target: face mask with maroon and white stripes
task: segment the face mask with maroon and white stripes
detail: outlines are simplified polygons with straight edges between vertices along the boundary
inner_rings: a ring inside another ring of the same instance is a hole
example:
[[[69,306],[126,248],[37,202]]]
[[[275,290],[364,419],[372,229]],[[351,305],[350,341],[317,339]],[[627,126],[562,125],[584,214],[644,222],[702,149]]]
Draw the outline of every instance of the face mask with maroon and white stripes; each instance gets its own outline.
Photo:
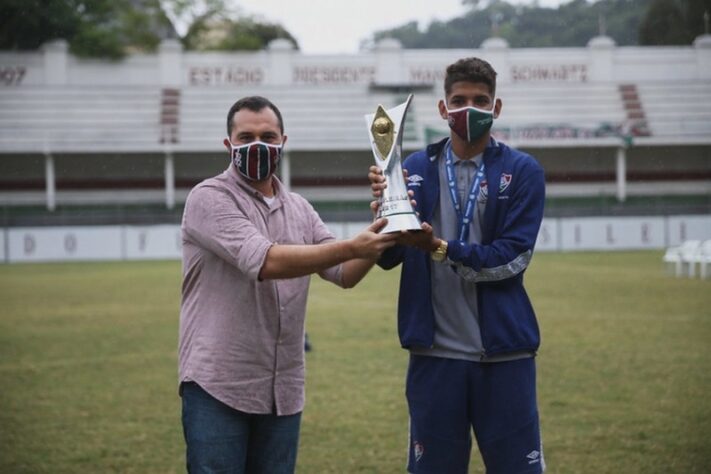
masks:
[[[282,145],[277,145],[256,141],[245,144],[233,145],[229,139],[225,139],[225,143],[230,145],[231,151],[231,158],[235,166],[240,173],[248,179],[254,181],[261,181],[267,179],[275,172],[281,157],[282,149]]]
[[[493,124],[496,99],[494,99],[492,109],[490,110],[481,109],[476,107],[469,106],[450,110],[447,106],[448,120],[449,127],[461,138],[468,143],[474,143],[486,133],[489,131]]]

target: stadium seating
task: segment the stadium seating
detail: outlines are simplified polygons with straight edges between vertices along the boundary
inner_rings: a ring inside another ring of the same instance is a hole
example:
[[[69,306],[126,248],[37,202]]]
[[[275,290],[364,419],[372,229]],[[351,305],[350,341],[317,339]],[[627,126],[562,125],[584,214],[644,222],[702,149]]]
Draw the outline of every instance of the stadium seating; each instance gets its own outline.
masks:
[[[88,87],[55,86],[29,87],[15,89],[0,89],[0,153],[14,152],[23,153],[40,152],[144,152],[158,148],[160,100],[160,88],[139,86],[113,87],[102,86]]]
[[[503,99],[504,106],[498,127],[509,126],[514,128],[529,127],[533,125],[563,125],[596,130],[601,124],[618,125],[624,120],[623,108],[615,84],[568,84],[564,87],[554,84],[503,84],[496,94]]]
[[[270,97],[282,110],[290,138],[290,150],[368,150],[367,135],[363,115],[373,112],[378,103],[390,108],[405,100],[406,95],[400,92],[374,91],[362,86],[336,87],[295,86],[290,88],[262,86],[258,89],[236,88],[187,88],[174,92],[146,86],[114,87],[53,87],[49,86],[0,90],[0,152],[65,152],[160,151],[164,142],[172,143],[175,150],[206,151],[219,149],[224,133],[225,114],[230,104],[242,95],[259,94]],[[517,129],[534,126],[572,125],[579,128],[596,129],[602,124],[619,124],[625,117],[615,85],[579,85],[566,87],[505,85],[499,92],[504,101],[504,112],[495,127]],[[409,127],[405,136],[406,148],[416,148],[424,143],[423,129],[446,130],[446,124],[437,113],[436,104],[442,94],[437,90],[418,91],[408,116]]]
[[[349,87],[305,86],[244,88],[240,87],[186,88],[171,91],[149,86],[95,86],[89,87],[63,86],[26,87],[19,89],[0,89],[0,152],[61,152],[160,151],[164,142],[172,142],[176,150],[205,151],[218,149],[223,135],[225,115],[228,105],[242,95],[259,94],[270,97],[282,109],[290,137],[291,150],[368,150],[363,114],[372,113],[379,103],[391,107],[405,100],[405,94],[355,85]],[[589,131],[599,130],[603,126],[618,127],[628,119],[617,83],[579,83],[562,86],[554,84],[502,84],[498,92],[504,103],[503,112],[494,129],[519,130],[540,127],[572,127]],[[686,138],[711,137],[711,83],[700,81],[682,85],[671,83],[638,83],[637,91],[652,137],[673,139],[676,143]],[[405,136],[406,144],[413,148],[421,146],[425,138],[421,131],[427,129],[446,131],[446,124],[437,114],[436,103],[442,95],[438,89],[416,91],[408,122],[412,125]],[[166,125],[170,125],[170,137],[165,137]]]
[[[263,86],[258,89],[214,88],[207,89],[189,88],[182,90],[181,144],[188,149],[210,148],[220,143],[225,134],[225,121],[228,108],[235,100],[244,95],[257,94],[268,97],[281,109],[289,137],[289,149],[294,150],[368,150],[368,143],[364,114],[375,112],[375,107],[380,103],[387,107],[396,106],[397,99],[388,93],[369,93],[366,87],[340,87],[336,88],[305,86],[295,86],[288,88]]]
[[[400,92],[376,91],[360,86],[330,88],[326,87],[296,86],[289,89],[262,87],[257,91],[218,88],[204,89],[183,89],[181,128],[181,144],[190,149],[208,146],[221,141],[226,105],[242,94],[257,93],[270,97],[282,110],[287,125],[291,150],[368,150],[367,137],[363,115],[373,112],[378,103],[389,108],[405,100],[406,95]],[[603,125],[618,126],[626,118],[615,84],[589,84],[569,85],[564,88],[554,85],[518,85],[508,84],[501,87],[498,95],[504,99],[504,112],[495,125],[496,129],[517,130],[534,127],[574,127],[591,131],[597,130]],[[406,148],[417,148],[424,144],[425,136],[420,132],[425,129],[446,132],[447,126],[437,112],[436,104],[443,94],[438,89],[417,91],[408,116],[409,127],[404,137]]]
[[[676,137],[680,140],[702,137],[711,138],[711,83],[702,81],[687,83],[669,82],[659,83],[638,83],[638,89],[652,135],[658,137]]]
[[[362,184],[352,170],[337,174],[300,157],[319,151],[322,158],[332,153],[356,153],[359,166],[371,160],[364,115],[374,112],[378,103],[390,108],[406,100],[406,86],[351,85],[235,86],[189,87],[163,88],[149,85],[33,86],[0,89],[0,160],[3,155],[34,155],[35,164],[40,156],[51,152],[55,157],[60,203],[70,202],[67,192],[83,193],[82,188],[73,186],[87,176],[69,155],[99,156],[104,155],[143,157],[174,153],[179,202],[189,187],[216,170],[205,167],[202,158],[209,153],[214,157],[222,153],[226,113],[230,104],[241,96],[257,94],[269,97],[282,109],[289,138],[287,150],[293,152],[292,175],[300,192],[321,196],[327,187]],[[599,82],[572,83],[501,83],[497,94],[504,102],[503,113],[492,129],[502,140],[521,148],[531,147],[545,166],[550,180],[584,194],[600,194],[603,185],[614,186],[614,148],[621,144],[617,134],[631,113],[623,91],[630,83]],[[697,144],[711,141],[711,82],[695,81],[681,85],[673,83],[634,83],[651,135],[640,138],[658,145],[684,145],[688,139]],[[443,95],[440,82],[432,86],[415,85],[415,97],[408,113],[404,142],[405,151],[420,148],[428,141],[448,133],[447,123],[439,116],[436,105]],[[699,150],[692,156],[685,153],[675,157],[675,175],[666,176],[657,159],[631,160],[627,171],[631,181],[636,174],[654,180],[696,179],[692,184],[703,186],[709,173]],[[162,175],[145,164],[125,166],[123,175],[111,175],[113,189],[102,201],[142,196],[132,191],[123,198],[119,188],[125,180],[126,190],[142,187],[143,191],[156,191],[149,201],[161,202]],[[19,202],[10,195],[32,190],[32,203],[44,202],[44,183],[41,168],[28,162],[27,167],[0,174],[0,189],[4,203]],[[315,186],[319,192],[303,189],[304,177],[313,175],[324,174]],[[594,167],[573,164],[586,152],[602,165]],[[551,148],[575,148],[576,159],[569,152],[551,153]],[[578,187],[582,181],[597,183],[589,189]],[[681,194],[693,188],[681,183],[677,188]],[[656,151],[645,150],[645,156],[653,157]],[[566,131],[582,134],[574,137],[565,135]],[[551,187],[552,194],[565,191]],[[329,192],[332,200],[341,194]],[[81,202],[79,194],[72,202]]]

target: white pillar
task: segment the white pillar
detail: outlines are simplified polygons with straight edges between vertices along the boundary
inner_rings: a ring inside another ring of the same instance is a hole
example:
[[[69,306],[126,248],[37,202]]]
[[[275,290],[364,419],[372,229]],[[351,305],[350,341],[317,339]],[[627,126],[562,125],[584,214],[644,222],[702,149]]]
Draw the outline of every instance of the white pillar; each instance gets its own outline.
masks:
[[[44,83],[47,85],[62,85],[67,84],[68,80],[67,75],[67,63],[68,43],[64,40],[59,39],[44,44],[42,48],[44,57]]]
[[[626,148],[621,146],[617,148],[616,161],[616,168],[617,200],[620,202],[624,202],[626,199]]]
[[[165,155],[164,165],[165,191],[165,197],[166,207],[169,209],[173,209],[175,205],[175,181],[174,160],[171,152],[166,152]]]
[[[45,155],[45,173],[46,195],[46,203],[48,211],[54,211],[56,207],[56,182],[54,162],[52,154],[47,152]]]
[[[611,38],[607,36],[598,36],[593,38],[588,42],[587,46],[589,50],[589,66],[588,76],[590,81],[597,82],[611,82],[614,78],[613,53],[616,47],[615,41]]]
[[[696,38],[693,44],[696,52],[697,62],[697,71],[698,69],[697,77],[700,79],[711,79],[711,35],[705,34]]]
[[[384,38],[375,45],[376,60],[375,83],[379,85],[399,85],[405,82],[403,62],[402,45],[399,40],[391,38]]]
[[[482,51],[482,58],[491,64],[497,74],[496,84],[511,83],[511,76],[509,60],[509,44],[505,39],[498,37],[490,37],[483,41],[480,47]]]
[[[283,85],[292,83],[292,59],[294,52],[294,47],[291,41],[282,38],[273,40],[268,45],[268,58],[269,70],[267,76],[267,84],[273,84]]]
[[[280,164],[280,175],[282,183],[287,191],[291,191],[291,179],[290,152],[284,152],[281,159]]]
[[[167,39],[162,41],[159,46],[160,84],[165,87],[180,87],[182,83],[182,45],[179,41]]]

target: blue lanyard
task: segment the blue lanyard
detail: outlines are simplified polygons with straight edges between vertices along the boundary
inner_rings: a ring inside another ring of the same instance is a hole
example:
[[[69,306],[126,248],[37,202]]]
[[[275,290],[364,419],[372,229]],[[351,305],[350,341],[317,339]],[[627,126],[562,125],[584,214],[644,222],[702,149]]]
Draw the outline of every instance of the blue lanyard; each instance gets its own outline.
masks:
[[[467,200],[464,214],[462,214],[458,194],[451,147],[451,142],[447,147],[445,159],[445,166],[447,174],[447,180],[451,199],[459,221],[459,240],[466,242],[468,238],[469,230],[469,225],[472,219],[479,191],[479,185],[485,173],[485,166],[483,160],[476,173],[476,177],[471,186]]]

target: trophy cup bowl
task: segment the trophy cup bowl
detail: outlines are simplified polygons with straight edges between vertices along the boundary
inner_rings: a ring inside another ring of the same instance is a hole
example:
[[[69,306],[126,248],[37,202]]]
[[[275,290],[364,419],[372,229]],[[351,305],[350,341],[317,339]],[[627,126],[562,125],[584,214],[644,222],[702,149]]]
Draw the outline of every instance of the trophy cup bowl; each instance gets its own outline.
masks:
[[[387,186],[383,191],[377,217],[383,217],[388,219],[388,223],[381,232],[386,233],[408,230],[421,230],[421,224],[411,204],[403,174],[402,165],[402,147],[403,135],[406,113],[413,97],[410,93],[406,102],[388,110],[379,105],[375,113],[365,115],[372,150],[376,164],[383,172]]]

